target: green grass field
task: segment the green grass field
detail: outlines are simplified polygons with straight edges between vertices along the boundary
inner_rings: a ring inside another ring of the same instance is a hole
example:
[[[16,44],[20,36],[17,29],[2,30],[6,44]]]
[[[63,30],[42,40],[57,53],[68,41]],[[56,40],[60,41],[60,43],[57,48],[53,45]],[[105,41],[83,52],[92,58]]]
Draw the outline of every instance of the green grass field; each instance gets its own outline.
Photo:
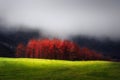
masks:
[[[120,63],[118,62],[98,61],[72,61],[54,60],[36,59],[18,58],[0,58],[0,80],[120,80]]]

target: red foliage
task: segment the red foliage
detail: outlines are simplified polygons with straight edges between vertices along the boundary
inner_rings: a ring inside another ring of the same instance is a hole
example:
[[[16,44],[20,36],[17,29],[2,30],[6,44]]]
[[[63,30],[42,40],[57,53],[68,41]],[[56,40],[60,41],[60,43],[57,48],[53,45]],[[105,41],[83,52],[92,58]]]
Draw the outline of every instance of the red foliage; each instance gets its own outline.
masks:
[[[24,57],[25,56],[24,52],[25,54],[25,48],[23,44],[21,43],[17,46],[16,51],[16,57]]]
[[[104,57],[100,54],[96,53],[96,52],[91,50],[87,48],[80,48],[78,45],[71,41],[65,40],[55,39],[51,39],[53,40],[47,39],[36,40],[32,39],[34,40],[30,40],[26,46],[26,48],[23,44],[19,44],[16,49],[16,57],[23,57],[36,58],[40,58],[55,59],[70,60],[90,60],[101,59]]]

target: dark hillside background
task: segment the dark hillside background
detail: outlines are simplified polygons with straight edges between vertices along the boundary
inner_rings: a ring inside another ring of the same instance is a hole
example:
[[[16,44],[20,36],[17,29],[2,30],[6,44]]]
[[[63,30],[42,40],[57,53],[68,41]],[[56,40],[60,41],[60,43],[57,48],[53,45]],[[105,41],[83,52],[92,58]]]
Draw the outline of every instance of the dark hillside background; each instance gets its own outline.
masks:
[[[5,57],[14,57],[15,49],[18,44],[18,43],[22,43],[27,44],[28,41],[33,38],[36,39],[46,37],[42,35],[42,33],[38,32],[40,31],[29,29],[21,29],[10,31],[6,28],[4,27],[6,26],[0,26],[0,56]],[[81,36],[73,36],[69,39],[75,42],[80,46],[82,47],[86,47],[101,53],[107,56],[109,56],[116,59],[120,59],[120,41],[113,41],[109,39],[100,40],[93,37]]]
[[[88,47],[89,48],[97,51],[100,52],[105,55],[110,56],[113,58],[117,58],[120,59],[120,41],[113,41],[109,39],[99,40],[94,38],[83,36],[74,36],[76,37],[72,37],[72,40],[78,44],[82,47]]]

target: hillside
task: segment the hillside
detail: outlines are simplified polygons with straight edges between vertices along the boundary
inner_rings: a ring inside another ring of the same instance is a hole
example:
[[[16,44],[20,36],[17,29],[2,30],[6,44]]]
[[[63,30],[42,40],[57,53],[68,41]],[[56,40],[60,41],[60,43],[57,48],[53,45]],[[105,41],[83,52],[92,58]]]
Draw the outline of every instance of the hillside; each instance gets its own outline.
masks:
[[[120,74],[119,66],[120,68],[120,63],[116,62],[98,61],[66,61],[54,60],[36,59],[18,58],[0,58],[0,80],[89,80],[87,79],[92,80],[120,80]]]

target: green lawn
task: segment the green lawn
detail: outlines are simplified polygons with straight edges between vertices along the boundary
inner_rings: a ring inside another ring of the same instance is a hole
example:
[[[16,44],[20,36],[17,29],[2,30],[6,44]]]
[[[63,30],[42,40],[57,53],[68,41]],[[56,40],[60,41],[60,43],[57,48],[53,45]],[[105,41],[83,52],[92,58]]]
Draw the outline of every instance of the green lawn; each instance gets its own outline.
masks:
[[[54,60],[36,59],[18,58],[0,58],[0,80],[120,80],[120,63],[116,62],[100,61],[70,61]]]

